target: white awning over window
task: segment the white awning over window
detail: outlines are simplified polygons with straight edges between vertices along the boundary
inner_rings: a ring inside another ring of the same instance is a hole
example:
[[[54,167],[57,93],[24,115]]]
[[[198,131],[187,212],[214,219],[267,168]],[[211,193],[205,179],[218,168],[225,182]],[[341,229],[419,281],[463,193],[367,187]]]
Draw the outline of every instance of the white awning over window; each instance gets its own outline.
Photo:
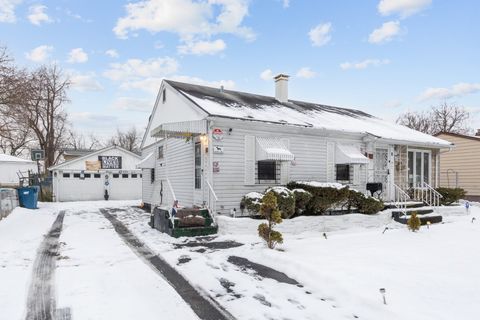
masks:
[[[139,162],[136,166],[137,169],[151,169],[155,168],[155,159],[154,152],[152,152]]]
[[[285,144],[281,139],[272,137],[268,138],[262,137],[256,137],[256,161],[269,160],[286,161],[290,161],[294,160],[294,154],[290,152]]]
[[[207,134],[207,120],[194,120],[192,121],[178,122],[168,123],[164,123],[152,130],[151,136],[156,137],[163,137],[166,135],[173,136],[177,136],[181,137],[194,135],[197,134]]]
[[[351,145],[336,144],[335,163],[338,164],[365,164],[369,162],[369,159],[362,154],[357,146]]]

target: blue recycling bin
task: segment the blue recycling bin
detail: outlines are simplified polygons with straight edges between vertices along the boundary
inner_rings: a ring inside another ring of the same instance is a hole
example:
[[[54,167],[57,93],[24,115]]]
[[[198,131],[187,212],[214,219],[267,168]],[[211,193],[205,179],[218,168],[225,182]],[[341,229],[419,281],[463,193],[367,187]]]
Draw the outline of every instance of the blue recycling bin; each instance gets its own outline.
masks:
[[[25,208],[32,209],[37,209],[38,196],[39,192],[39,186],[28,186],[30,187],[26,187],[18,188],[18,195],[20,206]]]

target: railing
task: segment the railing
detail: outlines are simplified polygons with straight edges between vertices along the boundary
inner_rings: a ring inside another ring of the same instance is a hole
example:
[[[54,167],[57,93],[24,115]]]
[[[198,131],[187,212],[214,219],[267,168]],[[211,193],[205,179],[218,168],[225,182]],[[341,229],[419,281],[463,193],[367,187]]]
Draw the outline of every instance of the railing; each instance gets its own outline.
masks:
[[[169,178],[166,178],[167,185],[170,192],[173,200],[173,204],[171,209],[169,211],[170,217],[172,224],[172,229],[173,229],[175,225],[174,221],[174,217],[173,212],[174,208],[173,208],[177,203],[177,199],[174,190],[170,181]]]
[[[413,189],[413,194],[415,199],[423,202],[430,206],[435,207],[440,206],[440,200],[443,196],[441,194],[428,184],[426,182],[422,182],[415,187]]]
[[[406,216],[407,202],[411,200],[410,196],[400,187],[398,185],[394,184],[394,203],[395,207],[401,211]]]
[[[218,198],[213,188],[208,179],[205,179],[206,184],[208,187],[208,202],[207,206],[211,213],[215,223],[216,223],[215,219],[216,213],[216,203],[218,200]]]

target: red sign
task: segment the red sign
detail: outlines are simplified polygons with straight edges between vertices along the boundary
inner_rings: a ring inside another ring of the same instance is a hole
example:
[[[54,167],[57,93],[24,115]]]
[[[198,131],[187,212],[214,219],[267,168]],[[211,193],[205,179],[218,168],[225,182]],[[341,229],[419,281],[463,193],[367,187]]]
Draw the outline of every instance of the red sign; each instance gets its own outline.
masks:
[[[213,139],[218,140],[222,140],[223,138],[223,131],[219,128],[214,128],[212,132],[212,135]]]

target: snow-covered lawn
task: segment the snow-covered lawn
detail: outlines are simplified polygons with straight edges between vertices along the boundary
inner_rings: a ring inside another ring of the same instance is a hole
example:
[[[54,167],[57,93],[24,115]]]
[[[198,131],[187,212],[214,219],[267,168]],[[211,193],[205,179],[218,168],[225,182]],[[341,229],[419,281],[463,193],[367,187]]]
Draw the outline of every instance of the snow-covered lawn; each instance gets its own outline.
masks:
[[[419,319],[432,320],[451,319],[474,320],[480,313],[480,249],[480,207],[474,205],[467,216],[463,207],[440,208],[445,223],[422,228],[418,233],[409,232],[405,226],[392,222],[388,212],[372,216],[351,214],[342,216],[304,217],[284,221],[278,228],[284,235],[285,243],[276,250],[267,249],[255,232],[260,221],[243,218],[218,217],[220,235],[212,242],[235,241],[244,245],[227,249],[211,249],[196,245],[182,247],[186,242],[203,240],[172,238],[148,227],[149,214],[130,206],[138,202],[101,202],[42,204],[39,210],[16,209],[0,223],[0,319],[20,319],[25,317],[27,293],[37,250],[60,210],[66,210],[60,241],[60,254],[55,272],[56,308],[70,308],[73,319],[197,319],[196,315],[164,279],[143,262],[120,238],[98,209],[103,207],[122,208],[115,214],[133,233],[164,258],[193,284],[216,300],[238,319],[379,319]],[[297,286],[258,276],[252,269],[243,269],[228,261],[231,256],[242,257],[285,273],[303,286]],[[385,288],[387,305],[383,304],[379,288]]]
[[[477,319],[480,312],[480,249],[480,207],[473,206],[468,216],[463,207],[440,208],[445,223],[422,228],[419,232],[412,233],[404,226],[391,221],[388,211],[374,216],[356,215],[317,217],[302,217],[285,221],[277,228],[284,233],[285,243],[276,250],[268,250],[256,235],[256,228],[261,221],[242,218],[218,217],[221,235],[213,241],[236,241],[245,244],[239,247],[223,250],[197,250],[202,247],[187,247],[174,249],[173,245],[182,243],[188,239],[173,239],[150,228],[147,224],[148,215],[132,209],[118,215],[135,234],[164,257],[193,283],[208,292],[225,306],[237,319],[351,319],[356,316],[362,319],[463,319]],[[277,282],[270,279],[260,279],[253,272],[243,270],[227,261],[230,255],[240,256],[283,272],[301,283],[303,288]],[[387,305],[383,304],[379,288],[385,288]],[[230,281],[229,291],[222,285],[221,279]],[[178,264],[180,258],[187,262]],[[382,233],[388,225],[388,231]],[[327,239],[322,235],[326,231]]]

